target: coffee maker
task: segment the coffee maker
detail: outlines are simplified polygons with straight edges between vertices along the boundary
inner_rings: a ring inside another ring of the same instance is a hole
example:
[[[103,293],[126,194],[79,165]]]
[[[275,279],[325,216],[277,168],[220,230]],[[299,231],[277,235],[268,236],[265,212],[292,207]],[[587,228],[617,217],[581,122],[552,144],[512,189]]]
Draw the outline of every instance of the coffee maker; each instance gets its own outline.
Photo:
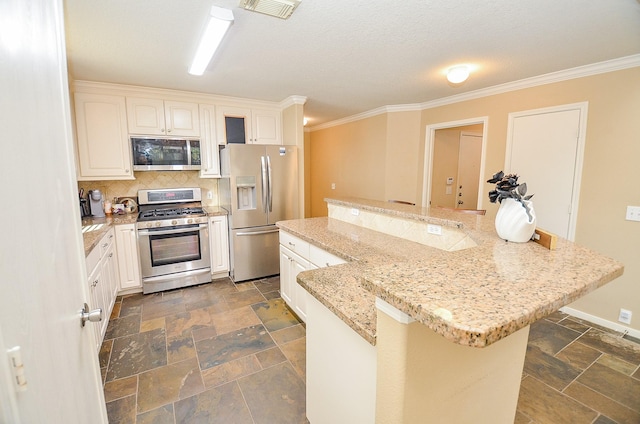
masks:
[[[101,191],[96,189],[97,190],[90,190],[88,193],[89,204],[90,210],[90,214],[94,217],[105,217],[105,214],[102,201],[103,197]]]

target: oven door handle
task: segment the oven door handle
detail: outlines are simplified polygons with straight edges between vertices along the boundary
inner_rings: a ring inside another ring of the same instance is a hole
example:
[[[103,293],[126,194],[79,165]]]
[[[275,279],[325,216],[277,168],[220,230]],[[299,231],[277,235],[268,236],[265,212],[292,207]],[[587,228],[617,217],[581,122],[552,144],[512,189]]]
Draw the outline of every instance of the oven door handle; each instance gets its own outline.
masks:
[[[253,232],[239,232],[235,234],[238,236],[244,236],[261,235],[275,233],[279,232],[279,228],[274,230],[257,231]]]
[[[208,225],[201,224],[196,227],[179,229],[167,230],[161,230],[157,231],[145,229],[139,229],[138,232],[139,235],[165,235],[176,234],[194,231],[195,230],[200,231],[206,229]]]

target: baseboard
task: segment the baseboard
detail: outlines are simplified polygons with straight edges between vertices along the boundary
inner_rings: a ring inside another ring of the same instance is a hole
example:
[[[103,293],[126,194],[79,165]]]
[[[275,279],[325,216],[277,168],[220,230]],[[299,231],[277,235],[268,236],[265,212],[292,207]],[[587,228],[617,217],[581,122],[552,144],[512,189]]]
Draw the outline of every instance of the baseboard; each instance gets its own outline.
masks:
[[[560,308],[561,313],[562,312],[587,321],[618,332],[623,333],[635,338],[640,339],[640,330],[633,329],[624,325],[618,323],[603,319],[599,317],[583,312],[579,310],[568,307],[564,307]]]

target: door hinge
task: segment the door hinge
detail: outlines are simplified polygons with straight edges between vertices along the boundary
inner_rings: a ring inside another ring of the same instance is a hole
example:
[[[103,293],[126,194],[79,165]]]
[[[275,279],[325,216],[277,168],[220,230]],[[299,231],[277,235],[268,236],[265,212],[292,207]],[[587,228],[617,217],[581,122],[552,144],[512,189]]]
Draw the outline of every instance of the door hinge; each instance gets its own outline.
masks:
[[[13,375],[13,380],[15,389],[19,392],[23,392],[27,390],[27,383],[24,371],[24,365],[21,356],[21,352],[20,345],[12,348],[7,351]]]

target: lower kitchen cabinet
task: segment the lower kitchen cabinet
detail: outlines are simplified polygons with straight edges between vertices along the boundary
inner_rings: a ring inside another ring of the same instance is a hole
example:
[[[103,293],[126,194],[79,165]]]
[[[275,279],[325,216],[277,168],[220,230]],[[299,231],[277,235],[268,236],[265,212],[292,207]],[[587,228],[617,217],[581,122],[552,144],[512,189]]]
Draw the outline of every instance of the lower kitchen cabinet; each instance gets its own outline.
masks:
[[[119,276],[118,291],[126,291],[131,292],[138,291],[142,288],[137,236],[135,224],[121,224],[115,226],[115,235],[117,251],[117,257]]]
[[[228,227],[227,216],[221,215],[223,216],[213,216],[209,218],[209,236],[210,244],[211,266],[211,271],[213,275],[220,274],[224,274],[228,275],[229,269],[229,254]]]
[[[114,305],[118,288],[118,279],[117,258],[115,252],[115,245],[114,230],[110,229],[86,258],[90,299],[89,309],[94,310],[98,308],[102,310],[102,321],[95,323],[87,323],[87,325],[93,325],[95,336],[96,349],[100,348],[106,331],[110,315]]]
[[[307,293],[305,289],[297,283],[297,276],[300,272],[308,270],[346,263],[344,260],[284,231],[280,230],[280,276],[281,296],[287,304],[298,316],[302,320],[306,323],[307,317],[307,309],[306,305]]]
[[[304,297],[304,289],[296,283],[296,276],[301,272],[310,269],[310,263],[306,260],[280,244],[280,274],[281,296],[283,299],[302,321],[306,322],[306,300]]]

